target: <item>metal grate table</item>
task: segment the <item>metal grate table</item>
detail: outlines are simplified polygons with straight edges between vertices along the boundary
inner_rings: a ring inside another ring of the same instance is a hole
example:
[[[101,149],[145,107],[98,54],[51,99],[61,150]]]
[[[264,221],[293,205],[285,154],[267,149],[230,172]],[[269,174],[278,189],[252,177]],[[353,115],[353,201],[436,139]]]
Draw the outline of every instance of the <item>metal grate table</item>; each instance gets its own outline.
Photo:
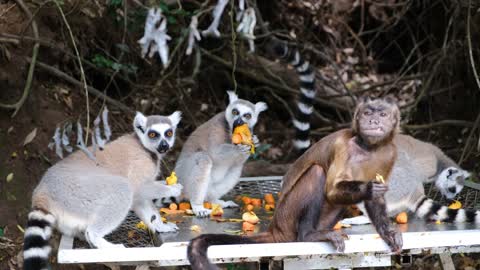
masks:
[[[186,259],[186,247],[189,240],[201,234],[190,230],[191,225],[198,225],[201,229],[201,233],[231,233],[241,229],[241,223],[227,222],[218,222],[214,220],[178,215],[167,216],[169,221],[177,222],[180,232],[161,234],[163,244],[159,247],[154,236],[135,227],[139,220],[131,213],[122,226],[106,238],[113,242],[125,244],[129,249],[90,249],[85,243],[63,236],[61,241],[58,257],[58,263],[103,263],[123,265],[139,265],[162,266],[189,265]],[[371,225],[361,225],[343,230],[349,235],[346,245],[345,253],[337,253],[329,243],[288,243],[218,246],[210,247],[208,254],[213,262],[220,263],[257,262],[261,260],[282,261],[284,269],[314,269],[334,267],[338,268],[391,266],[391,257],[388,248],[376,233]],[[404,244],[404,254],[435,253],[480,252],[480,228],[470,224],[441,224],[429,223],[414,218],[408,224],[396,225],[403,232]],[[240,183],[225,197],[232,198],[238,195],[247,195],[253,197],[262,197],[266,193],[278,194],[280,187],[281,177],[271,176],[268,177],[242,178]],[[480,208],[478,185],[469,183],[458,196],[465,208]],[[262,210],[255,210],[261,221],[255,230],[264,231],[273,215]],[[426,185],[426,195],[445,203],[433,185]],[[240,218],[241,214],[240,209],[226,209],[223,218]]]

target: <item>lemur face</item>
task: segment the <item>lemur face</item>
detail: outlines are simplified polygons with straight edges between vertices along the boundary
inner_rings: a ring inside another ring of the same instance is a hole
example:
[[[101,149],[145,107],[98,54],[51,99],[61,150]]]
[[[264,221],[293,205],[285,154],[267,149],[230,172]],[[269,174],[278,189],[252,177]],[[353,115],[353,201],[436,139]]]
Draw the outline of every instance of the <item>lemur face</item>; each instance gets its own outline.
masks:
[[[143,146],[151,152],[158,155],[164,155],[169,149],[173,147],[175,140],[175,131],[177,126],[181,119],[181,112],[177,111],[168,117],[156,115],[146,117],[137,111],[134,122],[134,129]]]
[[[227,91],[229,98],[229,105],[228,105],[225,113],[226,117],[230,130],[232,130],[236,127],[246,123],[252,130],[258,120],[259,112],[266,111],[267,107],[266,103],[262,102],[258,102],[254,104],[246,100],[240,99],[238,97],[235,93],[231,91]]]
[[[448,167],[439,174],[437,181],[437,186],[442,194],[448,199],[452,199],[459,193],[460,193],[464,186],[465,181],[472,175],[470,173],[464,170],[453,167]]]

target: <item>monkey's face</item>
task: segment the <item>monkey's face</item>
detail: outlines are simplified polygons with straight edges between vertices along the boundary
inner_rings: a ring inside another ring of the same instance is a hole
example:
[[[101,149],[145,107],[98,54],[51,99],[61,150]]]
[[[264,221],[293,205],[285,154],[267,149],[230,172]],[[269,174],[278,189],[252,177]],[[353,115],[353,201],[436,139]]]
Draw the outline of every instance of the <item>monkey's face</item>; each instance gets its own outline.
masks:
[[[142,144],[146,149],[155,154],[162,155],[166,153],[169,149],[173,147],[175,140],[175,130],[181,118],[181,113],[178,111],[167,117],[155,115],[146,117],[138,111],[134,121],[134,129]]]
[[[378,99],[376,100],[368,100],[360,104],[357,108],[354,118],[356,122],[354,129],[361,137],[371,144],[375,144],[382,141],[387,138],[388,138],[398,129],[399,115],[398,107],[394,104],[383,100]]]
[[[267,109],[267,105],[263,102],[259,102],[255,104],[243,99],[238,99],[237,95],[230,91],[228,91],[230,102],[225,112],[226,119],[228,123],[229,127],[232,132],[235,127],[245,124],[248,125],[250,129],[253,129],[258,120],[258,117],[261,112]]]

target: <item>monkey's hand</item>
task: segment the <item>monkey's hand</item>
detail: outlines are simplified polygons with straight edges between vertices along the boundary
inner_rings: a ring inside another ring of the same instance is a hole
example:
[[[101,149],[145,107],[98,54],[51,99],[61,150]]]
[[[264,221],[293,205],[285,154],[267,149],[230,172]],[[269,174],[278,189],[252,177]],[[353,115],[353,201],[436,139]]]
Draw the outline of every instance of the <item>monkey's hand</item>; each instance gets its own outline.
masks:
[[[366,196],[368,200],[380,198],[384,196],[384,195],[388,190],[388,185],[386,184],[381,183],[377,181],[370,181],[367,185],[367,187]]]
[[[191,204],[192,210],[195,215],[195,216],[200,217],[208,217],[210,214],[212,210],[204,208],[205,207],[201,204]]]

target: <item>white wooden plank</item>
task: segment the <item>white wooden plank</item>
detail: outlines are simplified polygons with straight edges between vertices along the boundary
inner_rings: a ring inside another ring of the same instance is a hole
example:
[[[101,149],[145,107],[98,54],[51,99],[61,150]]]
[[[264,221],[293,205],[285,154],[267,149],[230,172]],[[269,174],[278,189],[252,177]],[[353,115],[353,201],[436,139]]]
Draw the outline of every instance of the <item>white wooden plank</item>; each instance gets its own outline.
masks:
[[[186,257],[187,242],[164,243],[161,247],[130,248],[120,249],[80,249],[74,250],[60,249],[58,255],[58,263],[88,263],[111,262],[136,264],[150,262],[157,262],[160,266],[175,265],[184,265],[188,264]],[[326,242],[310,243],[303,243],[297,242],[293,243],[259,244],[213,246],[209,248],[208,255],[214,262],[240,262],[257,261],[263,257],[272,257],[276,260],[281,260],[287,257],[322,255],[328,254],[345,255],[337,253],[331,244]],[[480,230],[464,230],[460,231],[448,231],[414,232],[403,233],[404,249],[426,249],[446,247],[471,246],[480,246]],[[387,246],[377,234],[365,234],[363,235],[350,235],[346,243],[345,254],[371,252],[382,252],[390,254]]]
[[[308,258],[303,256],[291,259],[285,259],[283,265],[285,270],[312,269],[329,269],[331,268],[348,269],[355,267],[380,267],[391,266],[391,259],[390,255],[375,254],[362,254],[358,253],[356,254],[352,254],[349,256],[337,256],[333,257],[329,255],[323,255],[317,258]]]

